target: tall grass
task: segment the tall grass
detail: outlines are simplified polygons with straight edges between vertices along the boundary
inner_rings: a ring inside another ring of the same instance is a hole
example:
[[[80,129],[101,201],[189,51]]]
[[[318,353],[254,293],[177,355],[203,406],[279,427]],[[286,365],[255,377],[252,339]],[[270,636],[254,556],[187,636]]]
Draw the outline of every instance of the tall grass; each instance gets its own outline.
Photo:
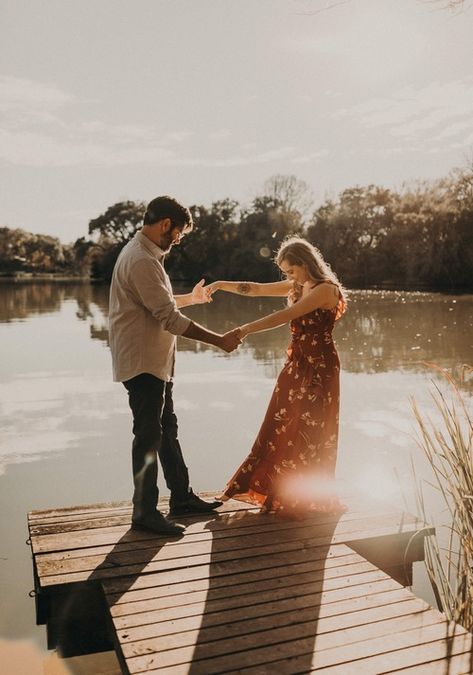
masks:
[[[430,417],[419,410],[416,401],[412,400],[413,411],[417,422],[417,443],[432,469],[432,480],[424,481],[439,494],[447,515],[447,524],[443,526],[446,542],[445,548],[440,542],[442,538],[438,528],[435,536],[426,538],[425,555],[426,565],[439,606],[448,618],[461,624],[468,630],[473,630],[473,451],[472,446],[473,430],[472,421],[465,399],[454,381],[445,371],[441,371],[447,382],[446,394],[436,384],[432,396],[436,410],[439,414],[439,420],[434,423]],[[426,522],[432,519],[427,515],[424,497],[424,483],[416,475],[417,495],[419,507]]]

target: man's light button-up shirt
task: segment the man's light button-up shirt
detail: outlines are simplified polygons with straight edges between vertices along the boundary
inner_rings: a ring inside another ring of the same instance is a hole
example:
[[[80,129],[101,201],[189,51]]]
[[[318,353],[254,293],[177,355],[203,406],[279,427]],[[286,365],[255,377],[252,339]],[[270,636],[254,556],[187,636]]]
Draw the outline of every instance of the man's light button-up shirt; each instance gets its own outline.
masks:
[[[141,232],[137,232],[121,251],[114,268],[110,292],[109,323],[109,335],[112,358],[114,380],[123,382],[141,373],[149,373],[165,381],[169,381],[173,377],[176,346],[176,335],[182,335],[192,321],[178,310],[174,297],[170,280],[163,266],[164,252]]]

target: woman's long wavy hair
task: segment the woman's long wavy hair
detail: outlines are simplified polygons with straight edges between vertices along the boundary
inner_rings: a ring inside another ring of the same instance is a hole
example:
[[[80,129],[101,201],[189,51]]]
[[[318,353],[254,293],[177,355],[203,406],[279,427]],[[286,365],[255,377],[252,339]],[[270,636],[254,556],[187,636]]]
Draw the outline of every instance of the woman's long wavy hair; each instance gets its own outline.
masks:
[[[343,314],[346,308],[347,298],[347,293],[337,276],[333,271],[328,263],[324,259],[320,251],[310,243],[302,238],[297,236],[292,236],[283,241],[275,257],[275,262],[279,267],[284,260],[291,265],[298,265],[306,268],[309,275],[316,283],[329,282],[335,285],[338,289],[340,299],[337,308],[337,319]],[[296,302],[302,296],[302,287],[294,281],[293,286],[288,298],[290,303]]]

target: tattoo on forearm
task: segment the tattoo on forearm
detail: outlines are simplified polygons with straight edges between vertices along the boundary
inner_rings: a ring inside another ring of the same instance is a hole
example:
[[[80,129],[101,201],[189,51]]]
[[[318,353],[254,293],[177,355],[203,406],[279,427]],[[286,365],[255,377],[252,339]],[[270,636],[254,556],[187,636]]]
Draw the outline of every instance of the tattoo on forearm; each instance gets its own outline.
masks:
[[[238,293],[243,294],[247,294],[250,292],[251,288],[250,284],[248,282],[238,283],[237,289]]]

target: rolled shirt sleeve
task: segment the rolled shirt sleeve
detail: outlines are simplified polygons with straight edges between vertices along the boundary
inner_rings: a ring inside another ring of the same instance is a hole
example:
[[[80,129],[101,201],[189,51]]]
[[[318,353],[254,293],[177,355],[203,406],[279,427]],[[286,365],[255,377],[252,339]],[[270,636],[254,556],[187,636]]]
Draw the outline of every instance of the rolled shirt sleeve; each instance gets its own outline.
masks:
[[[141,259],[134,264],[132,271],[132,284],[141,303],[162,326],[165,330],[174,335],[182,335],[190,325],[191,320],[182,314],[178,309],[172,293],[167,276],[159,262],[149,259]]]

